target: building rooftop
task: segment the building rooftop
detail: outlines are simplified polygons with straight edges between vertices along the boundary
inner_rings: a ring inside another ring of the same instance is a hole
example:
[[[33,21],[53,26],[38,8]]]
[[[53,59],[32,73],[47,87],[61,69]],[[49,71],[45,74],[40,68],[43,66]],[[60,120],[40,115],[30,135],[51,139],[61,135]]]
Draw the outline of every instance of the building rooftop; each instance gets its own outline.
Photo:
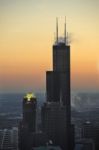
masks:
[[[36,98],[35,94],[33,93],[28,93],[23,97],[26,98],[29,102],[31,99],[32,98]]]

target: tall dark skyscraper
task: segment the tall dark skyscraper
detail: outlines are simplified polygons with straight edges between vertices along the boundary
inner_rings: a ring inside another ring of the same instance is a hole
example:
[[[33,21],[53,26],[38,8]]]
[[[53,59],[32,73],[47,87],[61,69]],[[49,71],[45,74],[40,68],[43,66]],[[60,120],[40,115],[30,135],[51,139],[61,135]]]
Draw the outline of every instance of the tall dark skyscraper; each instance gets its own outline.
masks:
[[[23,101],[23,121],[24,123],[27,127],[29,131],[34,132],[36,131],[36,107],[37,103],[36,98],[32,93],[28,93],[24,98]]]
[[[47,101],[52,102],[50,101],[58,102],[62,103],[66,108],[66,112],[69,125],[70,123],[71,118],[70,111],[70,79],[70,46],[68,44],[68,37],[66,37],[66,21],[65,24],[65,30],[64,39],[62,39],[62,42],[58,36],[58,22],[57,20],[56,29],[56,41],[54,45],[53,46],[53,71],[47,71],[46,79],[47,95]]]
[[[73,134],[73,125],[71,128],[71,114],[70,95],[70,47],[68,42],[68,38],[66,35],[66,20],[65,23],[64,38],[59,38],[58,35],[58,18],[56,21],[56,40],[53,46],[53,71],[47,71],[46,74],[46,90],[47,100],[46,104],[42,107],[42,127],[44,132],[46,132],[50,139],[52,139],[57,146],[58,144],[64,148],[62,149],[66,149],[70,150],[71,141],[71,139],[73,144],[73,135],[71,135],[71,133]]]

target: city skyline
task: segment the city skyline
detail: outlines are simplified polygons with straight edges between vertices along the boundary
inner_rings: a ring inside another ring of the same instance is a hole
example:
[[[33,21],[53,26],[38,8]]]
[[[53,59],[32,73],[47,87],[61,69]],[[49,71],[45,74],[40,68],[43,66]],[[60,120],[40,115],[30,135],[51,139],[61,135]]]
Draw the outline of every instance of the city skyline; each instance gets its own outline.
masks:
[[[6,1],[0,0],[0,14],[1,19],[0,24],[1,25],[0,32],[0,65],[0,92],[15,92],[38,91],[45,91],[45,71],[53,67],[49,64],[52,57],[52,45],[54,42],[55,22],[56,17],[60,18],[59,19],[59,35],[63,35],[64,18],[65,14],[67,18],[67,28],[70,34],[71,38],[71,72],[72,86],[72,90],[85,90],[99,91],[99,71],[98,48],[99,50],[98,39],[99,31],[98,27],[99,23],[98,14],[99,13],[98,6],[99,2],[91,0],[89,1],[76,0],[75,2],[71,1],[57,1],[39,0],[35,1],[29,0],[28,2],[23,0],[19,1],[13,0]]]

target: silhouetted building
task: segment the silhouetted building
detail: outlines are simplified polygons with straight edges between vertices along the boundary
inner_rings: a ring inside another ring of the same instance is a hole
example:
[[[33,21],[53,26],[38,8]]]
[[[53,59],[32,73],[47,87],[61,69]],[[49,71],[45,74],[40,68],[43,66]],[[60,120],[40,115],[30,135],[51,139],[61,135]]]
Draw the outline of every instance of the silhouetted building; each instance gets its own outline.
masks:
[[[82,125],[82,138],[92,139],[94,142],[95,146],[95,150],[99,150],[99,126],[95,125],[92,123],[88,121],[86,122]]]
[[[68,142],[69,142],[67,138],[70,138],[71,144],[70,146],[73,147],[74,145],[74,127],[75,126],[71,125],[69,127],[70,132],[68,137],[67,136],[68,133],[66,129],[67,125],[66,127],[67,120],[66,115],[66,110],[65,106],[61,105],[59,104],[61,103],[55,102],[48,102],[50,103],[45,103],[42,108],[42,129],[44,133],[46,133],[49,139],[50,140],[51,140],[53,144],[57,146],[61,146],[61,148],[65,149],[69,143],[65,143]]]
[[[0,130],[0,150],[18,150],[18,128],[14,127],[11,129],[6,129]]]
[[[37,132],[36,131],[36,113],[37,101],[35,96],[33,95],[35,94],[29,93],[25,96],[24,95],[23,102],[23,118],[19,125],[19,130],[18,134],[19,140],[19,149],[22,150],[31,150],[31,149],[33,146],[33,133]]]
[[[24,97],[23,102],[23,122],[26,126],[27,125],[28,130],[32,132],[35,132],[36,130],[36,108],[37,104],[36,97],[33,95],[35,94],[29,93]]]
[[[58,21],[57,19],[56,28],[56,40],[54,45],[53,46],[53,71],[47,71],[46,76],[46,89],[47,101],[42,108],[42,130],[48,135],[49,139],[51,139],[55,145],[59,145],[64,149],[68,150],[73,149],[74,143],[74,128],[75,127],[71,126],[71,113],[70,94],[70,47],[68,43],[68,37],[66,37],[66,21],[65,24],[65,34],[64,39],[63,37],[61,41],[58,37]]]
[[[94,141],[92,139],[88,139],[84,138],[86,139],[80,139],[76,141],[75,148],[74,150],[95,150],[95,148]]]

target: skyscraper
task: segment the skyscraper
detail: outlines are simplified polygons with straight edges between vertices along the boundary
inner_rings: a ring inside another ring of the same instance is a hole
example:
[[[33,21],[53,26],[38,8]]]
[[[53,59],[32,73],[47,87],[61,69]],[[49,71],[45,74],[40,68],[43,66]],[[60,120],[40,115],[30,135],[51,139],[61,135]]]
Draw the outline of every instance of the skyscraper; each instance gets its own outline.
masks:
[[[47,71],[46,74],[46,90],[47,100],[46,104],[42,107],[42,126],[43,130],[56,145],[60,145],[61,146],[65,149],[67,148],[69,150],[71,146],[71,140],[73,136],[71,136],[71,133],[73,133],[73,127],[71,127],[71,112],[70,107],[71,109],[70,102],[70,47],[68,43],[68,38],[66,35],[66,20],[65,23],[64,38],[59,38],[58,35],[58,18],[56,21],[56,40],[53,46],[53,71]]]
[[[25,97],[24,95],[23,104],[23,121],[25,125],[27,125],[28,130],[32,132],[35,132],[36,128],[36,107],[37,103],[35,95],[31,93],[28,93]]]
[[[26,149],[30,150],[31,149],[33,145],[32,143],[33,135],[36,131],[36,111],[37,107],[36,109],[37,101],[35,95],[32,93],[27,93],[25,97],[24,95],[23,102],[23,118],[19,125],[18,135],[19,143],[18,141],[19,149],[22,150],[28,150]]]
[[[96,124],[92,123],[89,121],[85,122],[82,126],[82,138],[92,139],[94,142],[95,146],[95,150],[98,150],[99,148],[99,126]]]
[[[64,38],[62,40],[59,38],[58,37],[58,22],[57,20],[56,29],[56,40],[54,45],[53,46],[53,71],[47,71],[46,76],[47,97],[47,101],[52,102],[50,101],[58,102],[62,103],[66,108],[66,112],[69,125],[70,123],[71,118],[70,111],[71,113],[70,108],[71,108],[70,105],[70,47],[68,43],[68,37],[66,37],[66,21],[65,24],[65,29]]]

